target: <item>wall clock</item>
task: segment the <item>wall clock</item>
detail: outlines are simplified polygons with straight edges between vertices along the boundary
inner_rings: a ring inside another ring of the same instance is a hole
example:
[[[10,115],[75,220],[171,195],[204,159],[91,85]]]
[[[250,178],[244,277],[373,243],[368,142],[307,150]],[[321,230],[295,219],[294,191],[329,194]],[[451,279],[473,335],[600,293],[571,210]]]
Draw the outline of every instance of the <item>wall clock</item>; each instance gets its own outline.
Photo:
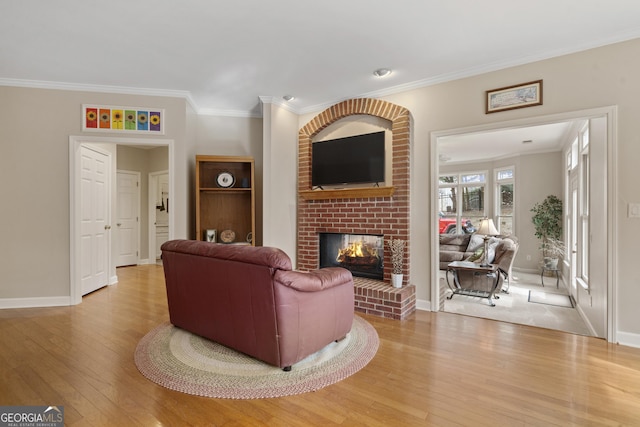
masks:
[[[216,178],[216,182],[218,186],[224,188],[228,188],[233,186],[235,182],[235,178],[233,174],[229,172],[222,172],[218,174]]]

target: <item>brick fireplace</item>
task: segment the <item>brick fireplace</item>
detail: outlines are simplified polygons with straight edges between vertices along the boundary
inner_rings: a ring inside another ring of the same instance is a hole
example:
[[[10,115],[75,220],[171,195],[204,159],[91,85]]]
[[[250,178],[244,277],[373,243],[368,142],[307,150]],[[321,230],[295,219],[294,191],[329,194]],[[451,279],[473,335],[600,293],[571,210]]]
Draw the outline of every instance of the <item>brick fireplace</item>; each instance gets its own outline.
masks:
[[[319,267],[319,233],[339,233],[381,235],[386,242],[393,237],[409,241],[410,223],[409,187],[410,181],[410,135],[411,119],[409,111],[405,108],[382,100],[361,98],[344,101],[326,109],[299,130],[298,187],[298,269],[311,270]],[[372,115],[389,121],[392,133],[392,150],[387,156],[392,155],[392,182],[381,188],[311,191],[311,146],[313,137],[321,131],[342,118],[353,115]],[[356,310],[379,315],[401,319],[415,310],[415,287],[411,284],[408,244],[403,268],[404,280],[403,287],[399,289],[390,286],[391,264],[390,254],[385,243],[383,281],[355,278],[356,288]]]

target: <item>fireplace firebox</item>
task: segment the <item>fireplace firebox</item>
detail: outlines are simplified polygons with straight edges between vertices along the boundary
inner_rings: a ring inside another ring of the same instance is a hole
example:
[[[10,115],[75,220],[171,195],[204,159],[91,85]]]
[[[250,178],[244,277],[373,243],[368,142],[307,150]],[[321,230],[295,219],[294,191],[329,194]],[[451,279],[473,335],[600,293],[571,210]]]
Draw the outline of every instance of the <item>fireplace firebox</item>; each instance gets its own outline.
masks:
[[[320,267],[342,267],[351,271],[354,276],[382,280],[384,271],[383,258],[384,243],[382,235],[358,234],[332,233],[319,233],[319,259]]]

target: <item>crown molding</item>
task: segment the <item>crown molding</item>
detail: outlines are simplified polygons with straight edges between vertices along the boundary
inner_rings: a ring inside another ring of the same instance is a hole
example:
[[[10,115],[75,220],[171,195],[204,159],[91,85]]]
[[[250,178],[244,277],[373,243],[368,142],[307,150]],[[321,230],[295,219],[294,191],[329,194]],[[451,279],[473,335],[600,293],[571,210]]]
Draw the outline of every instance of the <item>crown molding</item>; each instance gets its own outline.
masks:
[[[198,115],[213,116],[228,117],[251,118],[262,118],[261,112],[250,111],[240,110],[225,110],[219,109],[201,108],[203,109],[196,110]]]
[[[137,88],[121,86],[96,85],[76,83],[44,81],[4,78],[0,78],[0,86],[10,86],[34,88],[80,91],[140,95],[173,97],[186,98],[194,107],[195,104],[189,91],[148,88]]]
[[[189,91],[148,88],[137,88],[121,86],[96,85],[77,83],[60,82],[32,80],[4,78],[0,78],[0,86],[8,86],[30,88],[74,91],[78,91],[119,94],[181,98],[185,99],[196,112],[200,110],[193,99]]]
[[[299,115],[299,111],[293,107],[290,103],[285,101],[281,98],[273,96],[259,96],[260,101],[261,99],[261,104],[271,104],[276,105],[281,108],[295,114]]]

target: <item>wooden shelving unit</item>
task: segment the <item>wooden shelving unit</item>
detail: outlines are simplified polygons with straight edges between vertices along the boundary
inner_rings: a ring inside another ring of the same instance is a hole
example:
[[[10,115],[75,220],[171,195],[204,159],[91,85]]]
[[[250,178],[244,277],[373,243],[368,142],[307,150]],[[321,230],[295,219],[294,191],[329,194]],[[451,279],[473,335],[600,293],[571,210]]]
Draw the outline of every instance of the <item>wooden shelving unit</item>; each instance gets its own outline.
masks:
[[[254,159],[249,157],[196,155],[196,240],[206,240],[206,230],[216,230],[216,243],[226,243],[221,240],[222,231],[230,230],[236,235],[232,243],[241,243],[255,245],[255,198]],[[230,173],[235,179],[233,185],[227,188],[219,186],[217,182],[218,175],[225,172]]]

